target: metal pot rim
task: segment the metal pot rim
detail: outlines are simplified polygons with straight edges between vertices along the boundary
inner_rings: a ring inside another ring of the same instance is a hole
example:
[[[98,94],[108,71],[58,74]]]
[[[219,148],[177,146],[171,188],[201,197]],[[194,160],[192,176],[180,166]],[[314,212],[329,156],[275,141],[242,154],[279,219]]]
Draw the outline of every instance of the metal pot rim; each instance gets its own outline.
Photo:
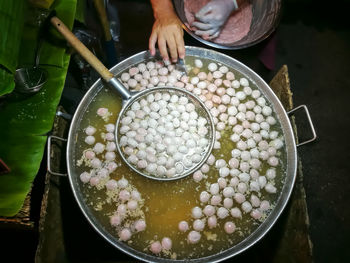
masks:
[[[287,154],[285,181],[282,190],[274,208],[264,222],[245,239],[232,247],[221,252],[207,257],[193,259],[175,260],[167,259],[146,254],[132,248],[126,244],[118,240],[106,230],[103,226],[93,215],[90,211],[79,188],[79,176],[74,174],[75,163],[74,162],[75,132],[79,128],[80,118],[94,97],[103,87],[101,78],[96,81],[81,100],[73,117],[68,136],[66,160],[69,180],[74,196],[85,217],[95,230],[111,244],[125,253],[140,260],[151,262],[202,262],[204,261],[217,262],[230,258],[246,250],[260,240],[271,228],[275,223],[284,209],[289,199],[295,182],[297,165],[297,155],[295,139],[290,121],[287,114],[278,98],[262,78],[249,68],[240,62],[224,54],[212,50],[196,47],[186,46],[187,55],[215,60],[220,63],[228,65],[241,73],[256,85],[272,105],[280,121],[283,130]],[[152,57],[148,51],[144,51],[130,57],[114,66],[110,69],[114,74],[118,74],[132,65],[139,63]]]

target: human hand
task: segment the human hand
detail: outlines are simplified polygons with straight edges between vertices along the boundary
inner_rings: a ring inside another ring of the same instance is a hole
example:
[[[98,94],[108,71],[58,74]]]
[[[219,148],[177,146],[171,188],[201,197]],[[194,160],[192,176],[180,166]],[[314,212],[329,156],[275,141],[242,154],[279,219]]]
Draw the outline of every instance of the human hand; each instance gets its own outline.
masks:
[[[157,43],[160,53],[164,60],[169,60],[168,47],[170,55],[172,61],[175,62],[179,59],[184,59],[185,55],[185,49],[183,35],[182,23],[176,15],[171,13],[172,14],[164,14],[157,17],[154,23],[149,41],[149,49],[152,55],[155,55],[156,51],[155,46]]]
[[[198,21],[193,22],[191,26],[198,28],[194,33],[200,36],[205,37],[209,39],[213,39],[218,37],[223,26],[233,10],[235,10],[238,8],[236,0],[212,0],[197,12],[195,16]]]

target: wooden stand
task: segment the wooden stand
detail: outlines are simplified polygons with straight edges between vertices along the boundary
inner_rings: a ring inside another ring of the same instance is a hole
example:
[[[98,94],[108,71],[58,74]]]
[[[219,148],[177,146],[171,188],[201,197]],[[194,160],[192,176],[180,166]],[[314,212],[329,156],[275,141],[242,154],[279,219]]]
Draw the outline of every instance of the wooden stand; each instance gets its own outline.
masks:
[[[36,253],[35,262],[63,262],[59,260],[64,254],[63,231],[60,196],[60,177],[51,174],[47,172],[46,176],[44,193],[42,201],[39,225],[39,242]],[[69,125],[68,121],[67,121],[61,117],[56,116],[53,127],[52,135],[64,138],[66,137]],[[64,145],[60,143],[58,144],[53,144],[51,149],[50,156],[60,157],[65,155]],[[61,167],[66,164],[61,162],[65,158],[51,158],[51,166],[54,171],[59,171]],[[64,112],[63,108],[59,106],[58,110]],[[69,178],[62,178],[65,179]]]
[[[19,229],[28,230],[34,230],[34,221],[31,220],[30,215],[31,205],[30,207],[31,201],[31,191],[30,191],[24,201],[23,207],[21,209],[14,217],[0,217],[0,228],[8,228],[16,229],[21,230]]]
[[[303,186],[303,180],[302,165],[300,160],[298,160],[297,176],[293,192],[290,199],[283,216],[285,218],[283,224],[284,231],[283,236],[279,241],[278,250],[276,249],[274,259],[270,262],[296,262],[312,262],[312,244],[309,235],[309,220],[305,195],[305,190]],[[275,76],[270,83],[270,86],[280,100],[282,104],[287,111],[293,109],[292,93],[290,87],[288,69],[286,65],[284,65]],[[296,125],[292,116],[291,121],[295,134],[297,134]],[[298,140],[296,135],[296,140]]]

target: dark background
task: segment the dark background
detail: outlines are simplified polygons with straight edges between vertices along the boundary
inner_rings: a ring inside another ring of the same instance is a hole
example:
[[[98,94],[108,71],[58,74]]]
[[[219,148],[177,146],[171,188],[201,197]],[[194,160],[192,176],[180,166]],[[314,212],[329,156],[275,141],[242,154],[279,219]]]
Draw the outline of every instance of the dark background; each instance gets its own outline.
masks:
[[[236,51],[221,51],[239,60],[251,68],[269,82],[281,66],[285,64],[288,66],[294,105],[307,104],[318,136],[317,141],[298,148],[298,152],[302,165],[310,225],[309,233],[313,244],[314,262],[349,262],[350,256],[348,245],[350,240],[349,178],[350,164],[350,130],[350,32],[349,28],[350,5],[348,1],[284,0],[281,21],[275,35],[277,42],[275,69],[271,71],[265,68],[258,57],[268,40],[252,47]],[[121,26],[121,43],[118,55],[126,57],[147,49],[153,21],[152,10],[148,1],[127,1],[114,1],[118,8]],[[15,253],[22,258],[24,263],[33,261],[38,235],[21,231],[5,230],[1,234],[2,243],[0,249],[3,259],[6,255],[10,256]],[[71,68],[62,98],[62,103],[68,111],[74,112],[75,107],[84,91],[74,77]],[[201,44],[185,33],[185,41],[186,45],[202,46]],[[301,123],[299,132],[302,139],[309,136]],[[43,181],[38,178],[34,189],[40,191]],[[38,219],[39,209],[34,209],[33,219]],[[41,174],[45,174],[45,163],[43,163]],[[40,203],[40,196],[34,201]]]

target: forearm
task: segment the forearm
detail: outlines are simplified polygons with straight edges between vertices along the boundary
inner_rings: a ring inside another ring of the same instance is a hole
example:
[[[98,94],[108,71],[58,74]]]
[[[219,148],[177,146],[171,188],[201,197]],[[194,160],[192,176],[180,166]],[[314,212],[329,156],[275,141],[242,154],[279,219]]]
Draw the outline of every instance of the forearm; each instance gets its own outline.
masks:
[[[173,6],[172,1],[170,0],[152,0],[150,1],[152,6],[153,12],[155,19],[160,19],[163,17],[172,16],[176,16]]]

